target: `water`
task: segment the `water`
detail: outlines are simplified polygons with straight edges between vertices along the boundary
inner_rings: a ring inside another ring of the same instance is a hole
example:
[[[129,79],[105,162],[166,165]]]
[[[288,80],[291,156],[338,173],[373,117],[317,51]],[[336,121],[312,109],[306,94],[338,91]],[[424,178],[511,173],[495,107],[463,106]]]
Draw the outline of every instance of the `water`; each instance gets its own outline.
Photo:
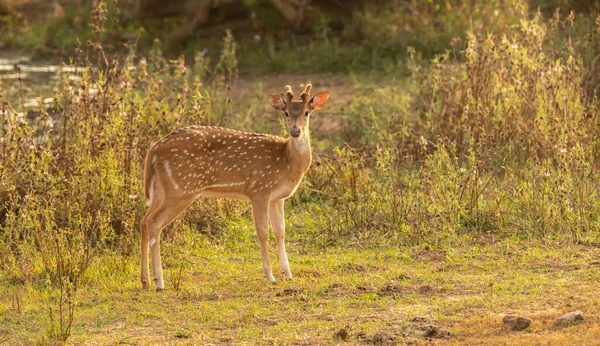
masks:
[[[78,79],[76,67],[68,66],[62,66],[56,63],[34,62],[27,56],[20,56],[4,57],[0,56],[0,95],[11,104],[13,108],[19,111],[24,112],[35,110],[52,105],[54,102],[54,95],[60,79],[61,70],[71,79]]]

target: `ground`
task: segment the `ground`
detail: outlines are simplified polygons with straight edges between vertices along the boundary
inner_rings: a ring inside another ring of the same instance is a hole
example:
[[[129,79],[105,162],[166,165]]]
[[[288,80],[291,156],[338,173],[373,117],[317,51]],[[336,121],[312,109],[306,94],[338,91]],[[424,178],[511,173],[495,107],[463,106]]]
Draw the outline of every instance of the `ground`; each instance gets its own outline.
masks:
[[[127,256],[104,255],[97,260],[88,273],[79,294],[74,327],[69,343],[92,345],[121,344],[143,345],[156,344],[275,344],[326,345],[343,342],[333,336],[343,328],[348,332],[346,344],[374,344],[380,339],[389,344],[505,344],[532,345],[597,344],[600,331],[597,293],[600,289],[599,249],[553,243],[504,241],[496,242],[466,237],[461,245],[436,249],[425,247],[390,246],[385,248],[313,248],[305,246],[293,236],[288,249],[294,280],[284,281],[282,275],[276,275],[279,282],[272,285],[261,277],[258,246],[252,241],[252,229],[247,224],[242,230],[249,238],[217,244],[200,235],[185,234],[186,244],[181,243],[183,236],[175,235],[163,242],[166,288],[165,292],[143,291],[138,279],[138,260],[135,255]],[[44,307],[45,298],[33,284],[12,289],[0,299],[0,340],[7,344],[28,344],[43,339],[48,312]],[[521,332],[502,330],[502,318],[506,315],[517,315],[532,319],[531,327]],[[450,337],[427,339],[413,329],[414,321],[420,321],[450,332]],[[584,311],[585,319],[582,324],[561,328],[553,327],[554,320],[566,313],[577,310]],[[271,257],[276,274],[278,267],[272,240]]]

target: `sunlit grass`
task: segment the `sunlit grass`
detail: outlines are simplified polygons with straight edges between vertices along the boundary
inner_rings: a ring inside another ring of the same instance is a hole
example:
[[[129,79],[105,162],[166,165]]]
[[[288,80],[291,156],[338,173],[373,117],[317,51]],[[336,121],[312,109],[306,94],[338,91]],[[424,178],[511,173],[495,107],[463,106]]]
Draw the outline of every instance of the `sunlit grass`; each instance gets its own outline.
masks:
[[[111,343],[126,340],[137,343],[221,343],[306,342],[324,344],[333,343],[333,333],[343,327],[349,328],[351,341],[357,342],[361,331],[371,338],[378,330],[385,330],[402,340],[402,327],[415,317],[425,317],[452,332],[450,343],[472,342],[486,340],[511,340],[512,334],[500,330],[503,314],[521,314],[534,320],[530,330],[519,334],[522,343],[532,343],[573,338],[586,340],[599,330],[594,325],[595,293],[598,289],[598,251],[578,246],[566,247],[556,244],[504,241],[486,244],[482,239],[471,239],[470,244],[434,250],[404,246],[347,250],[338,248],[318,250],[296,246],[290,248],[290,260],[296,279],[284,282],[278,274],[279,283],[270,286],[261,276],[258,246],[251,240],[234,249],[224,245],[214,245],[202,235],[189,233],[185,244],[165,246],[165,278],[181,276],[181,285],[176,291],[168,280],[166,292],[142,291],[138,282],[138,260],[129,258],[124,265],[112,254],[99,256],[86,273],[84,281],[85,289],[78,294],[76,320],[70,342]],[[2,338],[7,343],[30,342],[44,339],[47,296],[35,281],[22,284],[5,285],[12,294],[3,296],[0,303],[3,308],[1,327],[6,333]],[[558,330],[550,328],[554,319],[571,310],[583,310],[589,318],[584,325]],[[184,253],[188,264],[182,272],[173,263]],[[16,295],[22,303],[18,312],[12,301]],[[275,251],[270,258],[276,262]]]

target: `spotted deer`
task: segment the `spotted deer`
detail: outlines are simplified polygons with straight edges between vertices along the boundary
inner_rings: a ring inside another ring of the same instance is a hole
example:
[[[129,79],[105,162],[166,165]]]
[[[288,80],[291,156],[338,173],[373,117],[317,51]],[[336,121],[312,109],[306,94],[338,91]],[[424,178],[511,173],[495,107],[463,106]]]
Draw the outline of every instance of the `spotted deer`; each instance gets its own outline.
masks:
[[[141,222],[141,280],[144,288],[149,288],[148,249],[151,254],[153,278],[157,290],[164,290],[160,251],[160,235],[163,228],[171,222],[199,196],[248,200],[251,202],[254,221],[261,253],[263,275],[272,283],[276,281],[272,273],[268,255],[268,224],[269,218],[276,239],[280,265],[286,279],[292,278],[284,242],[285,229],[284,212],[284,200],[293,194],[310,165],[312,157],[309,132],[309,122],[312,112],[323,107],[329,96],[329,91],[320,92],[311,98],[310,93],[312,86],[307,84],[301,94],[301,100],[294,100],[291,86],[286,86],[284,94],[269,94],[269,100],[272,108],[283,112],[290,137],[283,138],[266,134],[248,133],[224,128],[207,126],[203,127],[192,126],[176,130],[152,145],[146,155],[143,180],[146,203],[149,207]]]

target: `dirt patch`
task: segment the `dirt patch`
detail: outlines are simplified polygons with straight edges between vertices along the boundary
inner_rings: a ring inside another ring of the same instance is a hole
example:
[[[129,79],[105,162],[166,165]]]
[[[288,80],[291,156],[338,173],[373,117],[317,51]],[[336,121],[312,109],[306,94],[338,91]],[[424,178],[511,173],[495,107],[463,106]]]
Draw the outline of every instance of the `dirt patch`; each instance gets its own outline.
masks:
[[[356,291],[359,293],[376,293],[376,289],[371,286],[363,285],[357,285],[356,287]]]
[[[422,337],[430,339],[442,339],[450,337],[450,331],[439,327],[432,321],[427,318],[423,317],[416,317],[411,319],[407,325],[402,329],[402,337]]]
[[[393,296],[399,294],[406,294],[417,293],[421,295],[431,295],[435,294],[440,291],[434,287],[430,285],[415,286],[411,285],[407,285],[397,282],[389,282],[379,287],[375,287],[364,285],[357,285],[354,290],[353,294],[374,293],[380,296]]]
[[[286,288],[281,291],[277,293],[276,294],[277,297],[281,297],[288,296],[296,295],[301,293],[305,290],[301,288]]]
[[[307,278],[305,277],[319,278],[324,276],[325,275],[321,272],[316,270],[308,269],[300,269],[295,271],[297,276]]]
[[[338,297],[355,294],[355,290],[350,287],[344,285],[339,283],[334,283],[329,285],[320,291],[320,294],[322,294],[326,296],[333,296]]]
[[[371,339],[372,343],[376,345],[388,345],[395,344],[395,339],[397,338],[393,334],[383,330],[379,330],[381,331],[376,332]]]
[[[337,271],[350,272],[365,272],[368,270],[367,269],[364,265],[352,263],[344,263],[340,264],[335,267]]]
[[[353,326],[345,326],[333,334],[334,339],[345,341],[354,339],[363,344],[380,345],[413,344],[419,344],[417,339],[425,339],[429,340],[436,339],[445,339],[450,337],[450,332],[446,329],[441,328],[427,318],[423,317],[415,317],[400,329],[381,329],[372,334],[367,333],[363,331],[353,331]]]
[[[419,251],[414,253],[411,257],[415,260],[425,262],[445,262],[446,260],[446,251],[424,250],[423,251]]]
[[[333,335],[335,340],[348,341],[351,339],[358,341],[362,344],[375,345],[394,345],[398,344],[397,339],[399,338],[399,334],[393,331],[389,330],[380,330],[371,335],[363,331],[353,331],[351,326],[347,326],[342,328]]]
[[[398,294],[404,294],[409,293],[413,291],[411,287],[398,283],[392,282],[393,283],[388,283],[383,286],[377,290],[377,294],[383,296],[392,296]]]
[[[348,337],[349,334],[346,328],[341,328],[340,330],[335,333],[334,334],[334,339],[345,341],[349,338]]]
[[[266,319],[262,318],[264,319],[259,319],[257,322],[266,326],[275,326],[279,324],[279,321],[275,319]]]
[[[422,295],[431,295],[443,292],[430,285],[415,286],[403,284],[399,282],[394,282],[392,281],[377,287],[366,285],[359,285],[352,287],[337,283],[332,284],[322,289],[319,293],[326,295],[338,296],[368,294],[376,294],[377,296],[386,297],[398,295],[407,295],[416,293]],[[282,292],[279,292],[278,295],[287,295]]]
[[[417,290],[419,294],[426,295],[431,295],[435,293],[436,291],[437,290],[433,287],[429,285],[421,285]]]

